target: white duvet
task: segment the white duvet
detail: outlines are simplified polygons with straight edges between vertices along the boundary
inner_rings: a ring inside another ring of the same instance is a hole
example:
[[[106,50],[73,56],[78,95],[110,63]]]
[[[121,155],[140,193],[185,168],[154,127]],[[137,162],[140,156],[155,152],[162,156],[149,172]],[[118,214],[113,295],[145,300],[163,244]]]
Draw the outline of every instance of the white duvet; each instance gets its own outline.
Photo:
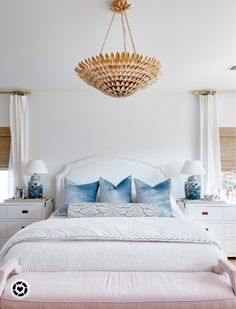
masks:
[[[80,218],[62,220],[52,219],[35,223],[20,231],[9,240],[0,252],[0,260],[1,264],[12,258],[17,258],[24,271],[32,272],[67,271],[179,271],[212,271],[219,258],[226,258],[224,253],[209,233],[196,223],[185,219],[165,218]]]

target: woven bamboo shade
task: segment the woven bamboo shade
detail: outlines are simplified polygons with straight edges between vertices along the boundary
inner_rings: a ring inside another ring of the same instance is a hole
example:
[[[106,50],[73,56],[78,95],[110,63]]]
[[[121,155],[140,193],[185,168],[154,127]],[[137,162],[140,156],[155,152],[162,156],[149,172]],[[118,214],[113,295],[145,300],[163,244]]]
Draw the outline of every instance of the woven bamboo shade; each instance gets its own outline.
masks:
[[[6,127],[0,127],[0,169],[6,169],[8,168],[10,149],[11,136],[10,133],[10,128]]]
[[[221,127],[220,129],[219,127],[220,133],[220,139],[221,157],[221,161],[222,171],[227,172],[234,170],[236,170],[236,127]]]
[[[125,0],[114,0],[110,8],[114,13],[104,40],[100,54],[96,56],[86,59],[78,64],[75,68],[75,71],[81,79],[91,86],[101,91],[105,94],[113,97],[120,98],[130,96],[137,92],[137,91],[145,88],[151,85],[159,79],[162,71],[162,67],[159,61],[151,57],[145,57],[137,53],[134,43],[128,19],[126,13],[126,11],[130,9],[131,5]],[[123,32],[124,44],[124,52],[118,52],[114,55],[113,53],[103,55],[103,50],[111,28],[114,18],[116,14],[120,14]],[[126,26],[128,30],[133,48],[134,53],[128,53],[126,50]]]

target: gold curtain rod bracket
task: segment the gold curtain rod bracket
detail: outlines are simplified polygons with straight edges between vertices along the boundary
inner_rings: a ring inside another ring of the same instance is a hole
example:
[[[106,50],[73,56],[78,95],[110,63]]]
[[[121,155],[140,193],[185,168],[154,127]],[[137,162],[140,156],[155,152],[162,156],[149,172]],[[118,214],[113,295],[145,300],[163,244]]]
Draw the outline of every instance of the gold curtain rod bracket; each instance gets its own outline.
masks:
[[[31,93],[31,91],[27,90],[0,90],[0,94],[4,94],[15,95],[22,95],[20,96],[30,95]]]
[[[236,94],[236,90],[196,90],[191,93],[198,95],[206,96],[212,94],[210,95],[223,94]]]
[[[216,95],[216,91],[214,90],[202,90],[200,91],[196,91],[194,92],[195,94],[204,96],[211,95]]]

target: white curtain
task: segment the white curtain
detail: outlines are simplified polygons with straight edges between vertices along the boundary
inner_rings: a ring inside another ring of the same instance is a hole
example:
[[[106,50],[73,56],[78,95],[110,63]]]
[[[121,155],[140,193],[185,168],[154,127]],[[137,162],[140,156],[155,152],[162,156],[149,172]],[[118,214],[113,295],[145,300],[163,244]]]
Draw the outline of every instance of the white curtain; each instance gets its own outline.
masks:
[[[11,140],[11,144],[9,166],[9,195],[14,196],[16,186],[24,186],[24,170],[26,165],[28,161],[28,107],[27,96],[15,95],[10,95],[10,120]]]
[[[200,95],[200,155],[200,159],[202,162],[206,173],[203,177],[202,182],[202,194],[216,194],[218,193],[217,189],[221,188],[221,170],[220,147],[219,133],[218,122],[218,109],[217,98],[216,94],[210,94],[206,95]]]

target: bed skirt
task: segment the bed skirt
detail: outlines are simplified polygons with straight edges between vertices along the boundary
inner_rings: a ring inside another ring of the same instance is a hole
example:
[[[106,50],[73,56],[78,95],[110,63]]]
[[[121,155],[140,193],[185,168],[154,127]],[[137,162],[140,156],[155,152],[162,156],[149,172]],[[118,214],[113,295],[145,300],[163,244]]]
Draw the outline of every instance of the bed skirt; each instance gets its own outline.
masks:
[[[166,272],[75,272],[60,272],[58,273],[22,273],[15,275],[8,279],[1,299],[1,309],[194,309],[231,309],[236,308],[236,297],[233,292],[229,279],[226,275],[219,275],[215,273],[207,272],[180,273]],[[13,295],[12,290],[12,285],[18,281],[23,281],[27,283],[29,287],[29,291],[25,297],[21,299]]]

